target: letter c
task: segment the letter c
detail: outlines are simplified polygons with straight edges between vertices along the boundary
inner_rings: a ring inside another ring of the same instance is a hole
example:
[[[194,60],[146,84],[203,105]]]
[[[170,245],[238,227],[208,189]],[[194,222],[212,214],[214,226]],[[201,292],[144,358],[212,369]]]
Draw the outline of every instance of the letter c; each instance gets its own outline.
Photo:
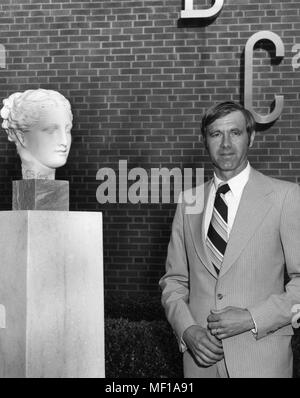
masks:
[[[270,31],[261,31],[256,33],[249,38],[246,44],[245,51],[245,71],[244,100],[244,104],[245,108],[249,110],[253,115],[257,123],[264,124],[268,124],[276,120],[280,115],[283,109],[284,97],[281,95],[275,95],[275,107],[273,111],[267,115],[263,115],[259,114],[253,110],[253,97],[252,93],[253,83],[253,57],[254,47],[257,42],[261,40],[268,40],[272,42],[275,46],[276,52],[276,57],[284,57],[284,45],[280,37],[276,34]]]
[[[181,11],[181,18],[183,19],[187,18],[191,18],[208,19],[216,17],[218,15],[222,8],[224,3],[224,0],[214,0],[214,5],[208,9],[199,10],[193,8],[193,0],[184,0],[184,10]]]

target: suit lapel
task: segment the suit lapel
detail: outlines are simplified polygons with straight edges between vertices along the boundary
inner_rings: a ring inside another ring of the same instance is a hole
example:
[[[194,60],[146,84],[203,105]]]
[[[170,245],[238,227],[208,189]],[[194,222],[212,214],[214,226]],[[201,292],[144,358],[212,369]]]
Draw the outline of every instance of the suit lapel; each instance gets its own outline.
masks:
[[[201,261],[212,275],[217,278],[217,275],[213,265],[210,260],[207,251],[205,240],[205,222],[204,217],[206,210],[207,205],[208,197],[211,187],[213,180],[211,180],[204,184],[204,206],[203,210],[200,214],[188,215],[188,219],[191,233],[195,250],[197,254]]]
[[[252,169],[248,181],[243,192],[228,243],[226,249],[222,265],[219,276],[220,277],[226,273],[238,258],[241,254],[247,243],[259,226],[272,206],[272,202],[266,196],[272,192],[272,188],[267,179],[264,175]]]

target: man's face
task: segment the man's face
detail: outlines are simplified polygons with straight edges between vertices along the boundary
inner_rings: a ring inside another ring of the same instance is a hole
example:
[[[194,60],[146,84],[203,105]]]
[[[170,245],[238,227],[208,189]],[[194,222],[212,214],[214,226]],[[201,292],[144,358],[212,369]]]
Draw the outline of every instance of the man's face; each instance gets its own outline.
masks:
[[[30,130],[23,135],[23,145],[40,163],[49,168],[57,168],[62,166],[66,163],[71,144],[71,130],[72,124],[68,113],[64,107],[50,102],[47,102],[41,106],[41,110],[39,120],[32,126]]]
[[[253,144],[255,133],[251,134],[250,141],[246,128],[246,122],[243,114],[239,111],[235,111],[215,121],[210,125],[208,126],[205,140],[205,144],[213,164],[216,173],[219,178],[227,180],[238,174],[246,167],[248,150]]]

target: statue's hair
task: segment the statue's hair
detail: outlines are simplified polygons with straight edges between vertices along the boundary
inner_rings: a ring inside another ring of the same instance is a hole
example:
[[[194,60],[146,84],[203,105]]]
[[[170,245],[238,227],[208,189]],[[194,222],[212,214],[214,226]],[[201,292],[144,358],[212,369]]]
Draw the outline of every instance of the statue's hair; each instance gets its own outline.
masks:
[[[33,90],[27,90],[23,92],[16,92],[12,94],[7,98],[3,100],[3,107],[0,111],[0,114],[3,119],[2,126],[7,133],[9,141],[16,141],[16,132],[26,133],[39,118],[40,111],[45,107],[45,102],[50,102],[64,106],[69,114],[71,122],[72,124],[73,117],[69,101],[61,94],[57,91],[44,89],[35,89]]]

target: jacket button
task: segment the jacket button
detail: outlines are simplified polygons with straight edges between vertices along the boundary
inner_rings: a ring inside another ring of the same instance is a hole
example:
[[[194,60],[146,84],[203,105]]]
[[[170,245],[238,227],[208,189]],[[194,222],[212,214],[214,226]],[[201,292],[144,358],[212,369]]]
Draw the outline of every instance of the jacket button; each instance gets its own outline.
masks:
[[[218,295],[217,293],[217,297],[220,301],[221,300],[223,299],[223,295],[219,293]]]

